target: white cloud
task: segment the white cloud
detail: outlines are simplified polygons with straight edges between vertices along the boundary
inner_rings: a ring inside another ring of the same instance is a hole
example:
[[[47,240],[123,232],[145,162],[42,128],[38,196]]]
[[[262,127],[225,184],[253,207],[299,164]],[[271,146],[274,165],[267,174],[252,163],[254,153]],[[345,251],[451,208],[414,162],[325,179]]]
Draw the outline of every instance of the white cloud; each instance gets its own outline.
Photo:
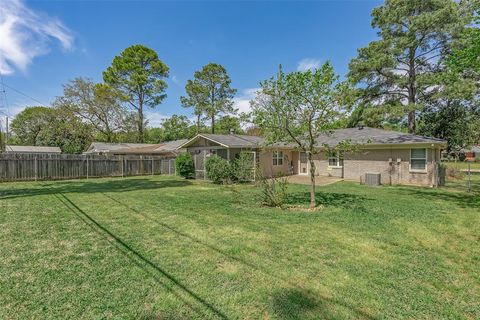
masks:
[[[317,69],[320,67],[320,63],[321,63],[319,59],[307,58],[300,60],[297,66],[297,70],[300,71],[304,72],[308,70],[312,70]]]
[[[0,7],[0,74],[12,74],[16,68],[24,71],[34,58],[40,55],[45,54],[49,51],[49,45],[52,39],[56,40],[61,44],[64,49],[71,49],[73,44],[73,36],[70,30],[61,23],[58,19],[50,17],[42,13],[34,11],[26,6],[22,0],[2,0],[2,4]]]
[[[169,117],[156,112],[147,112],[146,111],[145,116],[148,120],[148,126],[151,127],[158,127],[161,125],[162,121],[168,118],[170,118]]]
[[[178,85],[176,86],[180,85],[180,81],[178,79],[176,75],[172,75],[171,77],[171,81],[176,85]]]
[[[238,95],[233,99],[234,103],[234,108],[238,109],[239,114],[240,113],[245,112],[250,112],[251,110],[250,101],[255,97],[256,93],[260,88],[248,88],[250,89],[246,89],[242,90],[240,94]]]

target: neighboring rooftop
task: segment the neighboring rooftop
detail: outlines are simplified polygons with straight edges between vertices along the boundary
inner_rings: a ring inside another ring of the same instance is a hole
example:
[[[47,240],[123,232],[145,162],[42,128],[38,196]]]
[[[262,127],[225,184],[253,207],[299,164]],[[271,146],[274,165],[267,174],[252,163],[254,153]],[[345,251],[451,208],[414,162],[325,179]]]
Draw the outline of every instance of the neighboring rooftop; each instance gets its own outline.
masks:
[[[83,154],[100,154],[98,153],[107,154],[164,154],[169,153],[176,152],[178,146],[186,142],[186,139],[182,139],[180,140],[170,141],[157,144],[133,143],[115,143],[93,142]]]
[[[62,150],[58,147],[42,146],[25,146],[11,145],[7,145],[5,149],[6,154],[7,153],[43,153],[56,154],[60,154]]]

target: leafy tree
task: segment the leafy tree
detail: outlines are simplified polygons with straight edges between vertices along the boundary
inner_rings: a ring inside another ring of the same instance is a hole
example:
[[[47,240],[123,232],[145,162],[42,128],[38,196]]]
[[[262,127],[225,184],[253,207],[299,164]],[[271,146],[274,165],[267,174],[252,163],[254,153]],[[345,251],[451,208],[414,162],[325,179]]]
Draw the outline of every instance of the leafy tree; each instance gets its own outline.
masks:
[[[240,119],[237,117],[226,115],[222,117],[215,123],[215,131],[216,133],[225,134],[234,133],[239,134],[243,134],[244,132],[241,127]]]
[[[185,116],[181,115],[173,115],[169,118],[163,120],[161,126],[156,128],[148,128],[146,132],[146,142],[151,143],[159,143],[165,141],[170,141],[174,140],[191,138],[195,134],[196,130],[196,126]]]
[[[168,141],[182,139],[191,138],[195,133],[195,127],[186,116],[182,115],[172,115],[170,118],[163,120],[162,124],[163,134],[163,141]]]
[[[460,35],[460,36],[454,44],[453,48],[450,54],[447,58],[447,68],[457,74],[463,74],[467,73],[468,75],[475,74],[477,77],[480,73],[480,18],[480,1],[472,2],[473,11],[476,11],[475,20],[475,24],[471,25],[463,30]]]
[[[168,77],[169,69],[159,58],[155,51],[142,45],[134,45],[127,48],[118,56],[113,59],[111,66],[104,71],[103,76],[105,83],[117,89],[121,95],[122,99],[128,103],[133,109],[137,111],[137,142],[144,142],[144,129],[145,125],[144,112],[144,105],[153,108],[160,104],[166,96],[165,92],[167,85],[163,78]]]
[[[81,78],[76,78],[68,84],[64,86],[64,95],[56,99],[54,105],[63,107],[68,110],[81,119],[91,125],[94,130],[99,133],[99,140],[110,142],[115,141],[119,132],[125,130],[128,126],[129,113],[121,104],[120,98],[117,91],[105,84],[96,84],[89,79]]]
[[[383,5],[374,9],[372,13],[372,26],[378,29],[379,40],[371,42],[367,47],[359,49],[357,58],[353,59],[350,64],[349,78],[358,85],[362,95],[363,103],[378,106],[387,106],[402,109],[407,115],[408,131],[414,134],[416,127],[416,112],[422,109],[426,100],[436,93],[438,82],[437,74],[444,68],[444,58],[449,51],[453,42],[472,17],[471,10],[466,1],[457,2],[453,0],[386,0]]]
[[[474,109],[466,108],[459,100],[447,100],[439,105],[438,103],[428,106],[419,119],[419,133],[444,139],[448,140],[447,153],[458,155],[461,150],[479,142],[480,112],[480,108]]]
[[[203,66],[202,70],[194,72],[194,79],[187,82],[186,87],[187,97],[181,97],[181,102],[184,107],[194,107],[194,113],[197,117],[197,126],[199,132],[200,126],[201,116],[204,115],[211,120],[211,132],[215,134],[215,120],[217,116],[222,113],[231,113],[235,111],[233,107],[233,100],[236,90],[230,87],[231,81],[225,68],[219,64],[211,63]]]
[[[16,143],[22,145],[40,145],[38,139],[41,132],[43,130],[50,125],[54,115],[54,109],[48,107],[38,106],[34,106],[32,107],[28,107],[15,116],[11,124],[11,130],[14,135]]]
[[[310,194],[310,209],[314,208],[316,204],[315,195],[315,170],[314,155],[320,152],[321,148],[327,147],[318,144],[317,138],[320,134],[329,132],[336,121],[342,117],[344,109],[340,103],[344,85],[340,84],[331,64],[328,62],[314,71],[296,72],[284,74],[280,67],[277,78],[272,78],[261,83],[261,89],[252,103],[254,123],[263,129],[266,140],[271,143],[282,141],[295,144],[299,150],[306,152],[310,166],[310,179],[311,183]],[[329,150],[334,149],[338,152],[345,152],[348,148],[348,141],[333,147],[328,146]]]
[[[146,128],[145,135],[145,142],[148,143],[157,144],[163,141],[164,137],[164,132],[163,128],[159,127],[154,127],[152,128]]]
[[[182,96],[180,99],[182,107],[187,108],[193,107],[193,112],[197,119],[196,124],[197,129],[197,133],[201,132],[203,126],[202,117],[204,113],[207,108],[207,104],[208,94],[207,87],[201,84],[199,80],[196,79],[192,80],[188,80],[185,88],[186,90],[187,96]],[[197,71],[195,75],[199,72]]]
[[[56,146],[66,153],[81,153],[89,146],[93,139],[92,132],[92,127],[73,114],[67,109],[62,107],[52,108],[53,111],[52,116],[47,124],[41,130],[37,138],[37,144],[47,146]]]

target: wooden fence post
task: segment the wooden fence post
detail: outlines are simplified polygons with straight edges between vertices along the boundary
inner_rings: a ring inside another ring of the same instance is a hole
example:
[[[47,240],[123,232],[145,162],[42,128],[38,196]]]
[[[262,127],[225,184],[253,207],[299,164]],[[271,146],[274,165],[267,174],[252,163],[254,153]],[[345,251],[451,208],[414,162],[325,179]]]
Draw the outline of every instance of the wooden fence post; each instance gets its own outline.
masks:
[[[37,181],[38,171],[38,160],[36,156],[35,158],[34,167],[35,181]]]
[[[121,176],[124,177],[124,156],[118,156],[120,157],[121,167]]]
[[[86,157],[86,179],[89,179],[89,169],[88,154]]]

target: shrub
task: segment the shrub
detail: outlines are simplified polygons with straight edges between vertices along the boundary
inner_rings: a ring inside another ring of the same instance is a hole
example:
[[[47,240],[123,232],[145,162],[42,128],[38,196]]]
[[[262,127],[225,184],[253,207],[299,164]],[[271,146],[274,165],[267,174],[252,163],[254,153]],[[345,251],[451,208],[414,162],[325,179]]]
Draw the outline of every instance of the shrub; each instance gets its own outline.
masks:
[[[189,179],[194,178],[195,174],[194,162],[192,157],[190,153],[183,153],[179,155],[178,155],[175,161],[176,170],[177,174],[185,178]]]
[[[235,180],[242,182],[251,181],[253,180],[254,171],[253,170],[254,166],[252,154],[253,153],[241,152],[238,158],[233,162],[233,168]]]
[[[262,176],[257,177],[262,191],[262,204],[267,206],[284,208],[287,197],[288,191],[288,177],[284,175],[278,175],[271,178],[266,177],[261,175]]]
[[[206,173],[208,179],[215,183],[231,183],[234,179],[234,172],[232,164],[228,161],[216,155],[214,155],[207,158],[205,163],[205,167]]]

